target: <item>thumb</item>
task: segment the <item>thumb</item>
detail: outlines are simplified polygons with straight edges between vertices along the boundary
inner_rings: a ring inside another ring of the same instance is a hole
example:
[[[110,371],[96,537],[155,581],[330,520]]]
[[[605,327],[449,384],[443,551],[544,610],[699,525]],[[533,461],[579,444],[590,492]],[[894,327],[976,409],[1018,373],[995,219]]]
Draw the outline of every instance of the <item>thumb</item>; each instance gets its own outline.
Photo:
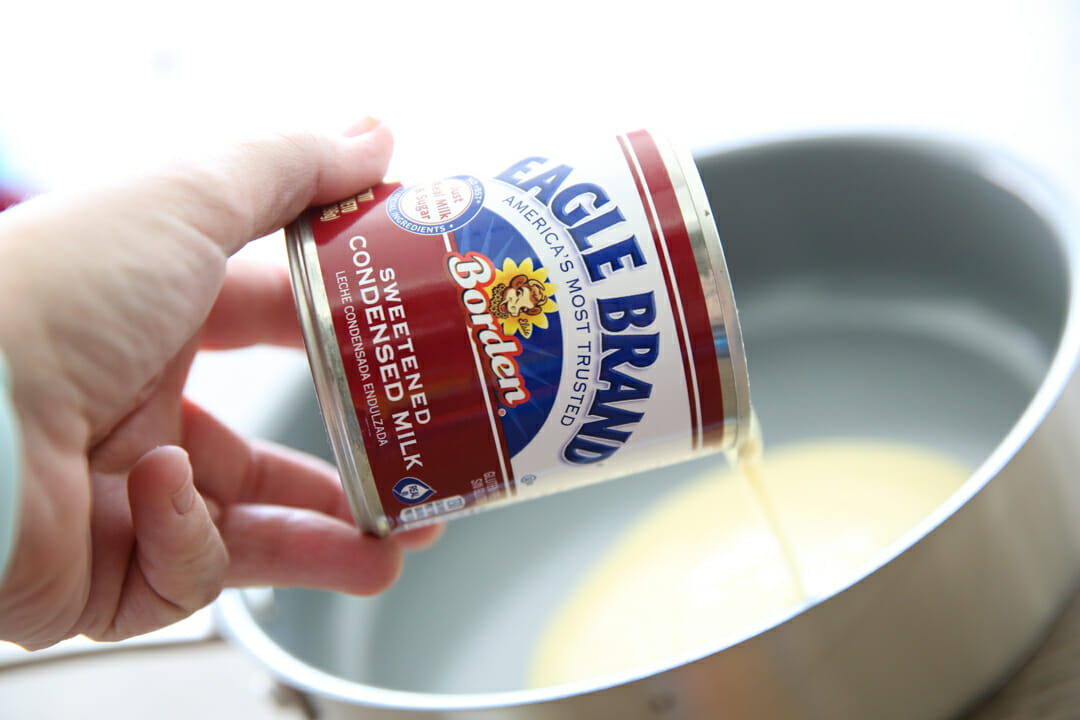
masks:
[[[182,618],[213,601],[223,588],[228,564],[228,554],[204,500],[195,489],[190,461],[186,452],[177,446],[162,446],[148,452],[135,464],[128,477],[128,491],[136,542],[136,558],[126,583],[115,623],[116,630],[123,635],[141,632]]]
[[[176,167],[164,195],[175,201],[172,206],[189,225],[199,228],[229,256],[249,241],[275,231],[292,220],[310,205],[338,200],[376,184],[387,170],[394,140],[387,127],[374,119],[367,118],[338,135],[303,132],[283,133],[243,143],[220,155],[191,161],[189,165]]]

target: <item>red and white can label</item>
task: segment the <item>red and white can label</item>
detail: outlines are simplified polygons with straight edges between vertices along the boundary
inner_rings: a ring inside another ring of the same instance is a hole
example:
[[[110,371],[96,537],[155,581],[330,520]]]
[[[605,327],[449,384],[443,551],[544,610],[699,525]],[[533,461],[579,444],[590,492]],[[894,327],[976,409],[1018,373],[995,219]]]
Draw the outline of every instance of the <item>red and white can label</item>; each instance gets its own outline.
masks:
[[[392,528],[412,526],[489,502],[538,495],[681,459],[703,448],[719,449],[724,422],[717,358],[697,260],[671,175],[653,138],[642,130],[569,154],[521,157],[490,178],[460,175],[414,185],[386,184],[313,213],[310,219],[349,390],[380,500]]]

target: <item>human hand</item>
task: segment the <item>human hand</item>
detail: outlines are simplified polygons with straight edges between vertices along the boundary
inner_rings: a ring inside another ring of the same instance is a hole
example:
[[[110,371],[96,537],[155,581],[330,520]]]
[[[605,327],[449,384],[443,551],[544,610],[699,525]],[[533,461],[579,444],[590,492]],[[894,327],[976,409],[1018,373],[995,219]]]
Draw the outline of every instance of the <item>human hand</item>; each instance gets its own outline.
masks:
[[[181,395],[194,352],[266,342],[299,346],[301,342],[286,269],[225,262],[244,243],[280,228],[309,205],[334,201],[376,183],[385,171],[393,143],[386,127],[368,119],[341,136],[287,135],[244,144],[213,160],[188,161],[163,172],[86,193],[57,194],[33,199],[0,215],[0,345],[9,361],[23,450],[21,522],[14,555],[0,590],[0,638],[38,649],[78,633],[102,640],[120,639],[170,624],[212,601],[223,587],[263,584],[317,587],[359,594],[376,593],[392,583],[401,568],[401,548],[429,545],[439,530],[423,529],[382,540],[359,534],[333,467],[282,447],[243,439]]]

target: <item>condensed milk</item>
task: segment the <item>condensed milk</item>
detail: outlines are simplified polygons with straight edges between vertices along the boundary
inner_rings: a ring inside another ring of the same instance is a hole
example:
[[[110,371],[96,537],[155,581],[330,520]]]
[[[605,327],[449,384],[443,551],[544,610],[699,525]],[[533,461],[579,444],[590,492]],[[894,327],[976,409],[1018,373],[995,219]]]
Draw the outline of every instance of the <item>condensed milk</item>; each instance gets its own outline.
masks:
[[[900,442],[842,439],[808,441],[766,452],[748,477],[743,472],[746,463],[728,468],[717,464],[633,521],[596,562],[543,627],[536,644],[529,680],[535,688],[588,680],[713,651],[768,626],[802,602],[831,595],[866,572],[868,564],[944,502],[971,474],[968,467],[938,452]]]
[[[736,450],[747,438],[751,412],[745,356],[725,260],[705,192],[692,159],[644,130],[571,146],[533,147],[486,175],[461,174],[416,184],[383,183],[362,194],[305,213],[286,230],[294,288],[323,417],[354,515],[365,532],[384,534],[711,453]]]

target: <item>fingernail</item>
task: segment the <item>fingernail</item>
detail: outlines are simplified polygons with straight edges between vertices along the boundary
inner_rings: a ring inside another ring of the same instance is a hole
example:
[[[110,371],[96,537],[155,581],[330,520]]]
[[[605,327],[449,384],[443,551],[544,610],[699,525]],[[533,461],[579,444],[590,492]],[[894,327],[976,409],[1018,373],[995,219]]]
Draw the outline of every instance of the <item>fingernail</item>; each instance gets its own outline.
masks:
[[[190,474],[182,484],[181,488],[174,493],[171,498],[173,506],[177,513],[182,515],[187,513],[191,508],[194,503],[195,497],[195,489]]]
[[[365,117],[347,128],[344,133],[344,137],[356,137],[368,132],[377,126],[381,122],[377,119],[370,116]]]

